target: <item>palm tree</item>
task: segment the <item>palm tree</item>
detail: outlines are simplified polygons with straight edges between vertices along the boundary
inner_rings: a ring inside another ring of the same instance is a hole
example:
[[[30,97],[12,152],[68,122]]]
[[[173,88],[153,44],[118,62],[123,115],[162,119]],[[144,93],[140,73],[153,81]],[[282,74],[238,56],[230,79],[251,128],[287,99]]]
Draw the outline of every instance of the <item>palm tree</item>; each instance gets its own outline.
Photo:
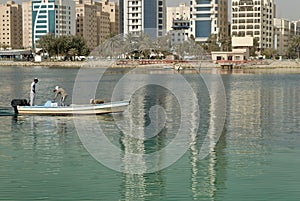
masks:
[[[69,55],[73,56],[73,61],[75,61],[77,54],[78,56],[79,51],[75,48],[71,48],[68,52]]]
[[[291,43],[290,45],[293,50],[294,48],[294,50],[297,54],[298,60],[300,57],[300,36],[296,36],[292,38]]]
[[[152,46],[152,42],[150,36],[146,34],[142,33],[141,33],[138,38],[138,44],[137,44],[140,55],[140,57],[148,58],[148,54],[150,53],[149,49],[150,50]]]
[[[138,47],[137,46],[138,41],[137,40],[137,36],[131,32],[129,32],[129,33],[125,35],[124,40],[124,49],[126,53],[130,53],[135,51],[135,49],[136,51]]]
[[[109,38],[106,40],[92,51],[91,55],[96,56],[101,58],[105,58],[110,57],[108,58],[113,58],[117,57],[122,54],[123,44],[121,35],[118,35],[111,38]]]

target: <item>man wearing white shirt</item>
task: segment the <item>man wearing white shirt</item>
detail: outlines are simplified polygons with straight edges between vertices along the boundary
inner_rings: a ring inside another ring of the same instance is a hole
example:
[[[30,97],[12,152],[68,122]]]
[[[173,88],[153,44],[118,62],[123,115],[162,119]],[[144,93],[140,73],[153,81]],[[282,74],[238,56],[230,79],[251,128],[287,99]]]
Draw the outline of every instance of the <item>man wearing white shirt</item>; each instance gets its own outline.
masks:
[[[32,83],[31,83],[30,98],[30,106],[34,106],[35,95],[36,91],[36,84],[38,83],[38,79],[36,78],[35,77]]]

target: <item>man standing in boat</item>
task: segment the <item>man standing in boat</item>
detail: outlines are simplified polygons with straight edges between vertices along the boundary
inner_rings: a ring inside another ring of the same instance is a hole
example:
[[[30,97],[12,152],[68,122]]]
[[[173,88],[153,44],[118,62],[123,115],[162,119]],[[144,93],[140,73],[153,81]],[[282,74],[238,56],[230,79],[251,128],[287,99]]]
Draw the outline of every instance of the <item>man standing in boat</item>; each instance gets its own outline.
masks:
[[[65,106],[65,103],[64,103],[68,95],[64,89],[58,86],[57,85],[53,91],[54,93],[55,91],[55,96],[53,100],[54,102],[55,100],[59,94],[60,96],[61,94],[61,105],[64,106]]]
[[[35,97],[36,89],[36,84],[38,83],[38,79],[36,78],[35,77],[32,83],[31,82],[30,97],[30,106],[34,106]]]

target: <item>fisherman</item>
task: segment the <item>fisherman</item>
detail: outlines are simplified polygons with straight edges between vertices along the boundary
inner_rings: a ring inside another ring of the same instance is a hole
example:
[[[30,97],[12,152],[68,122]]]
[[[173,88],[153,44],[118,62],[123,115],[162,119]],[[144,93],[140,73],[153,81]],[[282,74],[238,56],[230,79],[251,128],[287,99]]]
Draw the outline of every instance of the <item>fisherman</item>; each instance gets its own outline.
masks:
[[[55,91],[55,96],[53,100],[54,102],[55,100],[59,94],[60,96],[61,94],[61,101],[60,99],[61,103],[61,106],[65,106],[65,101],[68,95],[64,89],[58,86],[57,85],[53,91],[54,93]]]
[[[38,79],[36,78],[35,77],[32,83],[31,82],[30,97],[30,106],[34,106],[35,97],[36,91],[36,84],[38,83]]]

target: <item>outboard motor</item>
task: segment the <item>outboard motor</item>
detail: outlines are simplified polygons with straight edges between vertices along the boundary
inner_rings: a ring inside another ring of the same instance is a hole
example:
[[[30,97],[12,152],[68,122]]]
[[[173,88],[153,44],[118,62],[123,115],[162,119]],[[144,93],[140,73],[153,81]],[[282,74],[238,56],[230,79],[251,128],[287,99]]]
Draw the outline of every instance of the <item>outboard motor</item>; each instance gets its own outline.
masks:
[[[18,113],[17,105],[18,106],[29,106],[29,104],[26,99],[14,99],[11,101],[11,105],[14,109],[14,111],[17,115]]]

